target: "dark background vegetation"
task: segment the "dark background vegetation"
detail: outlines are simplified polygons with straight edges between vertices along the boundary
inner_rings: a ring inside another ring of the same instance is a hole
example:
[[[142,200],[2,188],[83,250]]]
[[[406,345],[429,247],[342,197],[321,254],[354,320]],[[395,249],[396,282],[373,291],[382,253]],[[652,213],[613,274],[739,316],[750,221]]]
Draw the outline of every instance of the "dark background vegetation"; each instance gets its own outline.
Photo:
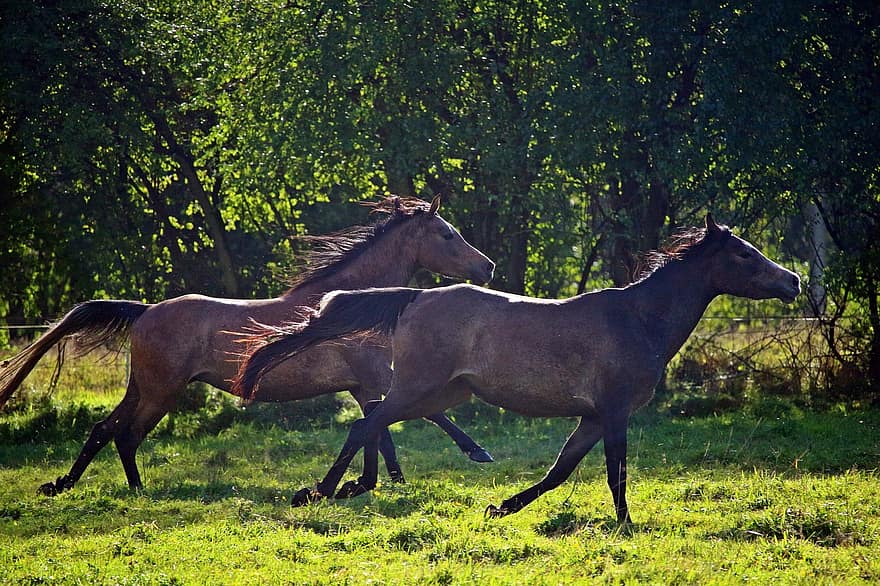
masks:
[[[0,319],[11,325],[53,320],[80,300],[109,297],[154,301],[188,292],[247,297],[277,295],[299,245],[293,236],[320,233],[367,221],[364,209],[350,203],[390,193],[445,198],[443,213],[475,244],[498,262],[496,288],[555,298],[630,280],[638,252],[656,247],[677,227],[700,224],[707,210],[804,277],[810,293],[793,306],[717,300],[702,331],[670,371],[666,398],[684,411],[698,409],[700,396],[738,401],[755,391],[804,399],[876,399],[880,375],[880,225],[880,112],[880,5],[876,1],[778,2],[636,2],[446,1],[245,0],[231,4],[192,0],[2,0],[0,7]]]

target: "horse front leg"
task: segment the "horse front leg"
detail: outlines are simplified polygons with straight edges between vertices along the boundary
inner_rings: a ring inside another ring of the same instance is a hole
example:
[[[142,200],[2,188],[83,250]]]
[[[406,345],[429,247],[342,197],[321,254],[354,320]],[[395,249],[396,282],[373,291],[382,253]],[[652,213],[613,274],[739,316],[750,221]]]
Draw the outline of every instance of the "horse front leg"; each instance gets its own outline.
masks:
[[[425,417],[426,420],[430,421],[436,425],[451,437],[458,447],[473,461],[481,463],[490,463],[495,461],[490,453],[478,444],[465,432],[449,419],[450,418],[441,412]]]
[[[377,408],[368,416],[353,423],[348,436],[336,460],[322,481],[314,488],[304,488],[296,492],[291,502],[292,506],[301,506],[319,500],[332,497],[336,488],[355,455],[370,442],[377,442],[379,434],[383,427],[387,427],[387,423],[383,425],[377,416],[382,409]],[[367,462],[371,456],[365,456],[365,467]],[[374,450],[378,450],[377,444]]]
[[[627,457],[627,437],[628,415],[624,414],[606,420],[603,425],[604,447],[606,461],[607,481],[613,497],[618,523],[630,525],[631,521],[626,500],[627,467],[626,461]]]
[[[542,480],[531,487],[507,499],[499,506],[489,505],[485,513],[491,517],[502,517],[519,511],[541,495],[557,487],[568,478],[583,458],[592,448],[602,435],[603,429],[599,420],[595,418],[589,418],[585,416],[581,418],[579,424],[566,441],[555,462]]]

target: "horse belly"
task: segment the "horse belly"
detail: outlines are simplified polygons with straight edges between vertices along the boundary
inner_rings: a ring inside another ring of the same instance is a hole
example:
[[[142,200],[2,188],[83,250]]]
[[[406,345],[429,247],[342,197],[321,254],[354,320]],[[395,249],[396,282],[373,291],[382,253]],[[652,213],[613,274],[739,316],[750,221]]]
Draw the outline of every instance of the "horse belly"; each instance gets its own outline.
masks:
[[[529,339],[528,333],[524,333],[518,340],[509,344],[485,344],[472,355],[481,357],[472,366],[478,396],[485,401],[525,415],[546,417],[582,415],[594,411],[593,395],[583,392],[586,376],[591,376],[590,355],[580,347],[549,343],[548,340]]]
[[[479,376],[467,377],[474,390],[474,394],[486,402],[526,416],[545,417],[575,416],[594,412],[595,408],[593,400],[586,396],[579,396],[571,391],[571,382],[551,369],[544,369],[540,379],[520,376],[496,375],[491,377]]]

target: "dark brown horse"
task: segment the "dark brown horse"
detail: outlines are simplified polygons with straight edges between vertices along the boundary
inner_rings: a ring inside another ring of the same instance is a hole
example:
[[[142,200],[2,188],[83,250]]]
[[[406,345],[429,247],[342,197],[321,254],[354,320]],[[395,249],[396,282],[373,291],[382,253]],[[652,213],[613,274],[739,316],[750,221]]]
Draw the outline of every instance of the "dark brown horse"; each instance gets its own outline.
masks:
[[[5,362],[0,373],[0,407],[4,404],[41,357],[62,338],[72,335],[85,350],[131,336],[131,371],[125,396],[108,418],[96,425],[69,473],[40,487],[49,496],[73,487],[93,458],[110,440],[114,440],[130,486],[135,488],[143,486],[134,456],[143,439],[173,407],[189,381],[202,381],[227,391],[237,368],[238,334],[255,321],[264,324],[278,324],[294,318],[330,290],[406,284],[420,266],[444,275],[485,283],[492,278],[494,263],[464,240],[460,234],[438,214],[439,197],[430,204],[414,198],[390,198],[369,205],[374,211],[389,214],[384,222],[315,238],[309,265],[290,290],[278,298],[259,300],[220,299],[191,294],[152,305],[133,301],[90,301],[77,306],[27,349]],[[297,400],[348,389],[363,408],[388,388],[390,381],[390,351],[382,340],[355,346],[326,345],[303,354],[266,380],[255,400],[276,402]],[[427,417],[445,430],[472,459],[482,462],[491,461],[491,456],[441,413]],[[382,452],[393,479],[403,479],[389,434],[383,433]]]
[[[365,456],[374,459],[378,431],[391,424],[449,408],[475,395],[487,402],[529,416],[554,417],[580,416],[580,422],[566,442],[550,470],[540,482],[487,510],[492,517],[514,513],[563,482],[600,438],[604,438],[607,475],[619,522],[629,522],[626,492],[627,423],[631,412],[649,401],[665,367],[691,333],[712,299],[723,293],[754,299],[777,298],[790,303],[800,292],[799,278],[708,217],[704,229],[695,229],[680,237],[675,246],[654,257],[656,263],[648,276],[625,288],[603,290],[563,300],[534,299],[463,285],[426,290],[395,288],[330,293],[324,297],[317,312],[282,338],[256,351],[242,368],[235,383],[240,392],[249,394],[273,367],[320,342],[374,332],[392,335],[394,373],[386,398],[366,418],[355,422],[336,462],[316,489],[303,489],[294,496],[294,505],[331,496],[356,452],[365,446]],[[375,476],[344,484],[336,498],[357,495],[375,486]]]

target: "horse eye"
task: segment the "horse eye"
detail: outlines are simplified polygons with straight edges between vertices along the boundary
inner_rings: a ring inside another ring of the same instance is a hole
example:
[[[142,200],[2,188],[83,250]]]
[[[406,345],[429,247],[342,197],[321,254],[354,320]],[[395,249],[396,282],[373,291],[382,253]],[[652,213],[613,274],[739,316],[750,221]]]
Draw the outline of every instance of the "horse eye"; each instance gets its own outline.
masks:
[[[751,251],[746,250],[737,254],[738,257],[742,259],[748,259],[752,257],[753,256]]]
[[[443,236],[444,240],[448,240],[447,241],[454,239],[454,235],[451,231],[446,233]]]

